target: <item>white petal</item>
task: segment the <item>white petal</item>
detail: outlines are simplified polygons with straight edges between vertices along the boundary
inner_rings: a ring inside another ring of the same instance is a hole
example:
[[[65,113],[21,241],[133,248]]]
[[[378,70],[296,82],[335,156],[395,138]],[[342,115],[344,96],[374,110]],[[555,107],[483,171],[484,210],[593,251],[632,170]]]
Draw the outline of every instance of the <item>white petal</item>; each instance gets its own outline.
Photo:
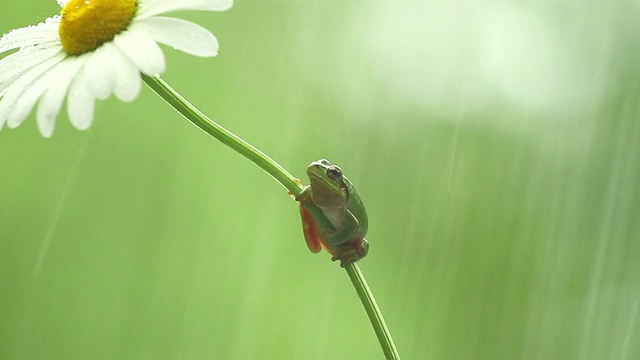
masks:
[[[148,75],[153,76],[163,73],[165,69],[165,60],[162,51],[153,39],[147,32],[137,29],[133,23],[128,30],[118,35],[114,38],[114,42],[118,47],[138,68],[142,72]]]
[[[105,44],[89,54],[88,59],[83,68],[83,75],[95,98],[102,100],[107,99],[113,91],[114,78],[115,76],[112,64],[113,60],[110,54],[110,49],[109,44]]]
[[[110,45],[109,53],[109,57],[112,61],[111,65],[113,74],[112,85],[114,93],[119,100],[126,102],[130,102],[136,99],[140,92],[141,88],[141,80],[138,68],[113,44],[111,43],[106,45]]]
[[[222,11],[227,10],[233,6],[233,0],[183,0],[179,1],[175,0],[140,0],[138,12],[136,16],[137,19],[141,19],[150,17],[156,15],[178,10],[194,10],[217,11]]]
[[[42,135],[47,138],[51,137],[55,124],[55,120],[62,106],[63,101],[71,83],[80,68],[86,62],[87,56],[81,56],[79,57],[70,57],[66,59],[58,66],[61,68],[59,76],[54,80],[52,85],[43,95],[38,105],[36,113],[38,127]]]
[[[60,54],[59,55],[48,60],[31,69],[18,79],[14,83],[8,87],[6,92],[0,101],[0,128],[7,119],[15,104],[18,99],[31,84],[43,74],[49,70],[63,58],[66,55]],[[13,124],[9,124],[10,128]]]
[[[29,86],[17,100],[7,119],[7,123],[10,128],[14,128],[20,125],[32,111],[36,103],[44,93],[60,75],[60,72],[64,69],[59,62],[64,61],[60,57],[58,62],[55,65]]]
[[[37,25],[13,30],[3,36],[0,40],[0,53],[15,49],[33,45],[42,45],[49,42],[60,42],[59,38],[58,29],[60,20],[60,16],[56,16],[47,19],[43,22]]]
[[[194,23],[185,20],[174,18],[157,16],[142,20],[136,23],[139,29],[144,30],[150,34],[156,41],[167,45],[181,51],[197,56],[205,57],[216,56],[218,51],[218,42],[214,35],[206,29]]]
[[[61,47],[56,47],[45,49],[41,49],[34,47],[28,47],[10,55],[0,60],[0,97],[4,94],[6,90],[13,82],[38,65],[56,56],[62,55]]]
[[[113,42],[104,44],[93,53],[91,54],[80,75],[85,79],[95,98],[103,100],[107,98],[113,93],[120,100],[126,102],[130,102],[136,99],[140,92],[141,86],[141,80],[137,66],[133,64],[131,60],[125,56]]]
[[[88,85],[82,76],[76,76],[72,82],[69,91],[67,99],[67,110],[70,121],[78,130],[87,130],[90,126],[93,120],[95,104],[95,100]]]

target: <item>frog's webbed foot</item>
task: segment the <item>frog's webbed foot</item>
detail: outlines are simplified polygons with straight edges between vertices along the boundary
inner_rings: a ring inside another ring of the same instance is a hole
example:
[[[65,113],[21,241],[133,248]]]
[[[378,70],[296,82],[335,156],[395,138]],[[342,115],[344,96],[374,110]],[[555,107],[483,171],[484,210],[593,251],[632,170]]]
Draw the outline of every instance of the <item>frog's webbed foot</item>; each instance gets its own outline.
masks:
[[[335,253],[332,257],[332,261],[340,260],[340,266],[344,268],[351,263],[359,260],[363,258],[367,255],[369,247],[368,241],[364,237],[358,241],[349,242],[341,245],[339,249],[336,249]]]

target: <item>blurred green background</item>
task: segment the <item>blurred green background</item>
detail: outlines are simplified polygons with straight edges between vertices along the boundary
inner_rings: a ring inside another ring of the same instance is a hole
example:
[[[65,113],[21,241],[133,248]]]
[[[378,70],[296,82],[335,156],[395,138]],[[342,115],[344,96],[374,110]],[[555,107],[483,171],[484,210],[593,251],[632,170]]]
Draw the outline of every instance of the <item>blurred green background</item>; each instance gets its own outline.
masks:
[[[498,1],[246,0],[226,13],[181,13],[214,32],[221,42],[220,57],[204,60],[166,49],[168,68],[164,78],[202,110],[267,153],[300,178],[309,162],[323,157],[341,165],[361,193],[369,211],[371,252],[361,263],[404,359],[639,359],[640,353],[640,2],[636,1],[582,2],[570,1]],[[304,243],[297,208],[282,187],[251,163],[196,129],[145,88],[137,101],[129,105],[112,99],[98,104],[94,125],[87,133],[74,130],[62,113],[52,140],[39,136],[33,115],[19,129],[0,132],[0,359],[381,359],[383,354],[347,276],[326,254],[312,255]],[[39,22],[59,10],[55,1],[5,2],[0,13],[1,32]]]

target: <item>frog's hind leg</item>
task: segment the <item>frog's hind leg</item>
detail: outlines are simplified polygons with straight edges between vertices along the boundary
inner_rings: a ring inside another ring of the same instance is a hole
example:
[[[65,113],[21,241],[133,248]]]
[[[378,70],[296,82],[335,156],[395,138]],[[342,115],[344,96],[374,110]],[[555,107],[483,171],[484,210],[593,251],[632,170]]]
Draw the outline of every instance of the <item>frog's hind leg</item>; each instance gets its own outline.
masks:
[[[340,247],[332,257],[332,261],[340,260],[340,266],[344,268],[349,264],[357,261],[363,258],[367,255],[369,247],[369,242],[364,238],[362,238],[358,241],[351,241],[341,245]]]
[[[312,253],[317,253],[321,251],[322,247],[322,243],[314,220],[310,212],[301,206],[299,207],[302,220],[303,232],[306,242],[309,248]]]

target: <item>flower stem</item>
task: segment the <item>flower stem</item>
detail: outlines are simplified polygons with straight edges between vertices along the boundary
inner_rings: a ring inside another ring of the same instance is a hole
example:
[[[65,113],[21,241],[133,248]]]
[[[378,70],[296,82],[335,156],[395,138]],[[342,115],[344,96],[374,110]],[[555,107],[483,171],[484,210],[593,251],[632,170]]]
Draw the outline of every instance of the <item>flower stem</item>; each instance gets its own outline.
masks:
[[[146,84],[177,111],[193,124],[205,132],[242,155],[261,168],[291,192],[296,197],[302,190],[304,186],[279,164],[257,148],[223,127],[205,115],[183,97],[168,84],[158,76],[148,76],[143,74],[142,77]],[[363,275],[356,263],[351,263],[345,268],[372,324],[386,358],[391,359],[400,359],[387,326]],[[320,209],[311,203],[307,209],[312,215],[315,221],[320,223],[324,228],[332,226]]]
[[[293,177],[288,171],[264,153],[255,147],[209,118],[184,98],[167,83],[158,76],[154,77],[143,75],[143,79],[147,85],[172,106],[176,110],[196,126],[205,132],[242,155],[260,167],[273,177],[292,193],[297,194],[301,191],[302,187]]]
[[[387,360],[399,360],[400,357],[385,321],[365,278],[356,262],[351,262],[345,268],[370,320],[379,342]]]

